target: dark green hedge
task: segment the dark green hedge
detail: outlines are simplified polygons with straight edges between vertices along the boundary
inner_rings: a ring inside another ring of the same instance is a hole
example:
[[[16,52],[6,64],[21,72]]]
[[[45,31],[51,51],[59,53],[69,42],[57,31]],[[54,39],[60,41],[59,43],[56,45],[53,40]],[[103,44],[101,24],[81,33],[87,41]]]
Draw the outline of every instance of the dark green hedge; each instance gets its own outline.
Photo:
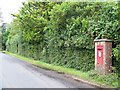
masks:
[[[31,58],[35,60],[38,60],[43,61],[47,63],[58,65],[60,65],[66,67],[72,68],[83,71],[88,71],[94,69],[94,50],[92,49],[88,49],[72,48],[45,48],[41,49],[38,44],[36,47],[35,45],[25,44],[18,46],[14,44],[14,45],[11,46],[8,51],[18,54],[19,54],[26,57]]]
[[[6,41],[7,50],[14,53],[17,53],[26,57],[32,58],[36,60],[41,60],[45,62],[60,65],[67,67],[74,68],[79,70],[88,71],[94,68],[94,39],[98,39],[105,38],[111,39],[113,42],[113,66],[117,69],[120,65],[120,64],[117,63],[120,61],[119,56],[119,48],[118,48],[120,44],[120,33],[119,16],[119,12],[118,2],[93,2],[95,3],[87,2],[63,2],[59,3],[53,2],[38,2],[30,1],[32,2],[24,3],[23,6],[20,11],[17,15],[14,15],[15,17],[14,21],[10,24],[10,28],[7,29],[10,31],[7,42]]]

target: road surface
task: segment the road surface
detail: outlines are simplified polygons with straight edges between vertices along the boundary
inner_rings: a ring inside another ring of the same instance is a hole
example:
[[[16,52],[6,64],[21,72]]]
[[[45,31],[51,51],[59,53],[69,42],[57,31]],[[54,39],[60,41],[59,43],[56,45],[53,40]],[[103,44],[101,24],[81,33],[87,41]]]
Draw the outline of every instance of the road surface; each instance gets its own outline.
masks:
[[[5,54],[0,52],[0,73],[1,71],[0,76],[0,87],[5,88],[96,88],[92,86],[81,82],[76,81],[70,78],[64,76],[64,74],[60,74],[53,71],[45,70],[34,66],[30,64],[20,60],[16,58]]]

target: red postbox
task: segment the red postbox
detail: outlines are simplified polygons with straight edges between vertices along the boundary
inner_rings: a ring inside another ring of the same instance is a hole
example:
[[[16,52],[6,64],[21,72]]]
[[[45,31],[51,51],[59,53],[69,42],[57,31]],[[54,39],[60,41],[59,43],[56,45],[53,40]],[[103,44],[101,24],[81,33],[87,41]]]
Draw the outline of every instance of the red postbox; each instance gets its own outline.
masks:
[[[95,69],[98,73],[102,74],[106,74],[112,72],[112,41],[108,39],[96,39],[94,40],[95,42]]]
[[[97,64],[98,64],[102,65],[103,63],[103,46],[102,45],[98,45],[97,48]]]

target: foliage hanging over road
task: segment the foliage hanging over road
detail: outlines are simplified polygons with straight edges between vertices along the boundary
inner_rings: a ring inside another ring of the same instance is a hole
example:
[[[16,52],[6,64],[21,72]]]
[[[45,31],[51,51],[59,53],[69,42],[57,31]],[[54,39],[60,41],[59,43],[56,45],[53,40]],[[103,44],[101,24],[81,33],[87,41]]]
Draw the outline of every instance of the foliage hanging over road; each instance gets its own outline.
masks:
[[[113,43],[114,64],[115,68],[117,65],[118,59],[118,48],[120,48],[120,27],[118,18],[119,18],[118,12],[119,8],[117,2],[109,2],[111,3],[103,2],[96,2],[92,3],[88,2],[58,2],[60,3],[54,2],[40,2],[36,1],[36,2],[31,1],[27,3],[23,3],[23,6],[19,12],[19,14],[13,15],[16,17],[13,22],[9,25],[9,30],[8,28],[9,34],[8,39],[6,44],[8,52],[9,51],[15,53],[38,60],[42,60],[48,63],[53,63],[58,65],[62,65],[67,67],[74,68],[79,70],[88,71],[94,68],[94,41],[92,40],[99,38],[105,38],[112,39]]]

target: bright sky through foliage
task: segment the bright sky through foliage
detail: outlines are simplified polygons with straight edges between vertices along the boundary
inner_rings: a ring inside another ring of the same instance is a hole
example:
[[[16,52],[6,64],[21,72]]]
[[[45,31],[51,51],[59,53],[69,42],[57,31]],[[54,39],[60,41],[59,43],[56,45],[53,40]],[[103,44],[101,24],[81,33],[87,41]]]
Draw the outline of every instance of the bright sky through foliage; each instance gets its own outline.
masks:
[[[11,13],[16,13],[22,5],[22,2],[26,0],[0,0],[0,6],[1,10],[0,10],[2,13],[2,15],[3,21],[8,23],[12,21],[12,18]]]

